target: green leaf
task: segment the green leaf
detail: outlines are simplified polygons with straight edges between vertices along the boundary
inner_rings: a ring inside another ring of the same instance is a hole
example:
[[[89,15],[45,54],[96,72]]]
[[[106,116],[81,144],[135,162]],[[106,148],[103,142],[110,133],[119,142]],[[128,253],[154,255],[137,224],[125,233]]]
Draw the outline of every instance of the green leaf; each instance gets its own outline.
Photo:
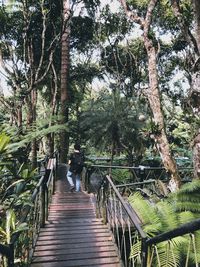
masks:
[[[16,219],[14,211],[11,209],[10,209],[6,211],[6,239],[8,240],[6,240],[8,244],[10,243],[11,239],[12,230],[15,230],[15,223]]]
[[[0,136],[0,153],[4,152],[7,147],[7,145],[8,145],[10,141],[10,137],[8,137],[5,133],[1,133]]]

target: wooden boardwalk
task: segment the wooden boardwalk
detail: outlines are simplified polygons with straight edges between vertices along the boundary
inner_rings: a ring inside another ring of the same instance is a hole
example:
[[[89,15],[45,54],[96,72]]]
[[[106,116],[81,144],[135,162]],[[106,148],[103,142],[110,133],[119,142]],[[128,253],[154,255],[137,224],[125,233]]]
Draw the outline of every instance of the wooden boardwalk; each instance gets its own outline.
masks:
[[[96,218],[91,196],[84,192],[74,193],[68,192],[68,186],[65,179],[56,181],[56,191],[51,204],[49,214],[49,218],[45,228],[41,229],[39,237],[37,242],[31,267],[79,267],[84,266],[103,267],[118,267],[122,266],[118,257],[116,248],[112,241],[112,238],[108,229],[100,220]]]

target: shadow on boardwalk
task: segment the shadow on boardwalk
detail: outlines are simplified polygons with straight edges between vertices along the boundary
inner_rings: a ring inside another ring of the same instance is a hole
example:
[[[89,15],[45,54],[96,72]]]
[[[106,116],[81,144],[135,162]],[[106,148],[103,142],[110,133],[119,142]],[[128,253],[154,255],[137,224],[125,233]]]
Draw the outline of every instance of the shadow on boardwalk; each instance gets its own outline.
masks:
[[[84,192],[74,193],[69,192],[69,185],[66,179],[66,165],[61,165],[58,170],[58,179],[56,183],[56,191],[53,197],[49,212],[49,217],[45,227],[41,229],[35,250],[31,267],[72,267],[91,266],[95,267],[99,266],[110,267],[120,267],[121,265],[117,253],[116,248],[112,241],[112,238],[109,231],[106,226],[102,224],[101,220],[96,219],[94,208],[92,201],[92,196]]]

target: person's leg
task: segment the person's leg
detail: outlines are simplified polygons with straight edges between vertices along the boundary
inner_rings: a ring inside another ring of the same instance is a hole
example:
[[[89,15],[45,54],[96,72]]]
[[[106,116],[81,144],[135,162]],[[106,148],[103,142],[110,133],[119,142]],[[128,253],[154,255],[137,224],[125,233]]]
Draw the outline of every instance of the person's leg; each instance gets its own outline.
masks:
[[[73,190],[75,187],[73,181],[73,173],[70,171],[68,171],[67,174],[67,179],[70,185],[70,190]]]
[[[76,192],[79,192],[81,188],[81,185],[80,174],[76,174]]]

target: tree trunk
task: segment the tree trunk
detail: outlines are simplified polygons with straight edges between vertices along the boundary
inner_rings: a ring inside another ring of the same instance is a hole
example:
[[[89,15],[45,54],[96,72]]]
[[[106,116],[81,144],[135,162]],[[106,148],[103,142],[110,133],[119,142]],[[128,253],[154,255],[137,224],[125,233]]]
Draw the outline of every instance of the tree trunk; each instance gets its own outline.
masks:
[[[195,21],[195,31],[196,49],[194,49],[195,64],[194,65],[192,71],[191,80],[190,101],[192,107],[195,114],[200,115],[200,1],[198,0],[193,0],[194,19]],[[199,129],[193,141],[193,157],[194,177],[196,179],[200,179],[200,129]]]
[[[61,114],[61,124],[66,124],[68,121],[68,116],[69,94],[69,43],[70,35],[69,22],[68,24],[70,17],[70,0],[63,0],[63,24],[64,26],[62,38],[62,42],[61,63]],[[60,159],[61,163],[65,163],[67,162],[67,158],[69,142],[69,136],[67,131],[62,131],[60,134]]]
[[[47,135],[46,138],[45,147],[45,151],[47,155],[52,156],[54,152],[54,135],[55,137],[54,133],[51,133]]]
[[[192,78],[191,88],[190,95],[190,102],[193,109],[193,111],[196,115],[200,115],[200,72],[197,68],[197,71],[191,76]],[[194,174],[194,178],[196,179],[200,179],[200,129],[199,129],[193,141],[193,160]]]
[[[197,43],[198,51],[200,51],[200,1],[198,0],[193,0],[193,6],[195,17],[194,15],[195,21],[195,35]]]
[[[194,178],[196,179],[200,179],[200,131],[197,136],[195,138],[193,142],[193,157],[194,173]]]
[[[154,135],[155,142],[158,150],[162,159],[163,164],[165,168],[171,176],[171,184],[173,183],[174,190],[180,188],[181,182],[180,176],[179,176],[176,163],[172,157],[170,148],[168,140],[166,135],[164,122],[162,109],[161,108],[161,104],[159,91],[158,86],[158,81],[157,64],[155,47],[153,46],[153,42],[148,38],[148,34],[144,34],[144,44],[147,52],[148,60],[149,85],[149,88],[147,93],[148,99],[153,115],[154,122],[157,129]]]
[[[36,89],[33,89],[31,92],[31,98],[32,102],[31,100],[32,106],[32,121],[31,126],[33,127],[35,125],[36,121],[36,110],[37,98],[37,94]],[[32,167],[35,169],[37,166],[37,151],[38,147],[37,144],[37,140],[34,138],[31,144],[31,157]]]
[[[170,175],[171,177],[169,189],[174,191],[179,188],[181,184],[181,180],[178,172],[176,163],[172,157],[170,148],[168,140],[166,135],[164,123],[163,114],[161,107],[161,103],[158,84],[157,61],[157,57],[156,50],[152,41],[149,36],[151,22],[153,11],[157,3],[157,0],[150,0],[148,5],[146,14],[145,19],[141,17],[134,11],[132,11],[128,8],[125,0],[121,0],[122,5],[128,17],[133,21],[141,25],[143,32],[143,37],[145,48],[147,53],[148,61],[149,88],[147,92],[147,95],[151,110],[152,110],[154,122],[157,129],[154,133],[154,137],[156,145],[162,159],[164,166]]]
[[[20,135],[22,132],[22,105],[21,105],[17,107],[17,119],[18,131]]]

